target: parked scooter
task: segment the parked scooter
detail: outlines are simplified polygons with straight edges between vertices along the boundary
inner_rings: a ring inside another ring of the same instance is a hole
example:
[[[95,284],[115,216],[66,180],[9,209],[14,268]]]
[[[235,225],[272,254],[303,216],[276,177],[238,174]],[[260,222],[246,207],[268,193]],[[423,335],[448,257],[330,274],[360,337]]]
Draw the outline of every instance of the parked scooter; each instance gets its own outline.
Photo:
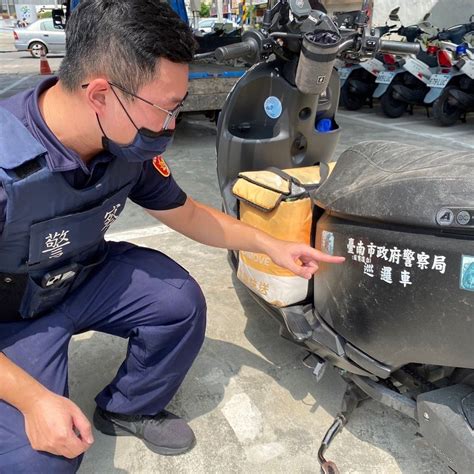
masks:
[[[426,51],[421,50],[416,56],[414,55],[400,59],[394,62],[392,70],[387,71],[377,78],[377,84],[379,84],[373,95],[374,98],[379,98],[381,107],[385,115],[391,118],[397,118],[404,114],[410,105],[423,104],[423,100],[428,91],[427,85],[432,74],[437,71],[438,65],[436,54],[437,49],[428,46]],[[419,25],[413,25],[406,27],[401,27],[397,32],[398,35],[406,38],[407,42],[419,42],[422,35],[426,34],[425,30],[432,27],[428,22],[429,14],[427,14]]]
[[[430,89],[424,100],[426,105],[432,105],[433,117],[440,125],[449,126],[454,124],[469,111],[474,111],[474,53],[469,49],[469,45],[463,42],[466,36],[474,30],[473,16],[469,23],[457,25],[442,31],[430,39],[432,41],[439,40],[442,48],[438,52],[438,59],[441,69],[438,74],[434,74],[427,85]]]
[[[349,50],[369,56],[381,52],[416,55],[419,45],[381,40],[371,35],[368,25],[369,0],[363,2],[364,19],[350,36],[341,39],[337,28],[325,14],[312,10],[306,0],[279,0],[265,14],[262,29],[244,33],[242,43],[215,50],[217,59],[252,58],[256,63],[234,86],[219,117],[217,139],[217,170],[224,212],[241,219],[254,218],[254,225],[269,225],[283,212],[294,218],[293,205],[313,205],[307,221],[299,223],[308,241],[327,253],[347,256],[344,265],[323,265],[297,301],[286,305],[277,300],[286,298],[288,286],[270,297],[272,281],[293,282],[302,290],[305,282],[276,274],[271,282],[258,279],[272,263],[265,255],[229,252],[232,267],[258,302],[280,322],[284,336],[308,350],[317,381],[321,378],[328,363],[337,368],[348,384],[344,406],[325,437],[317,457],[325,473],[336,472],[336,466],[325,458],[325,451],[359,402],[368,396],[416,420],[421,434],[442,453],[451,467],[460,472],[471,472],[474,461],[474,361],[472,320],[474,305],[474,224],[472,156],[466,153],[431,152],[417,147],[383,142],[366,142],[347,150],[333,167],[334,153],[340,131],[336,118],[340,80],[330,72],[337,53]],[[293,232],[283,221],[274,231]],[[245,270],[254,269],[253,276],[245,280]]]
[[[379,54],[371,58],[361,58],[359,55],[348,52],[344,57],[339,59],[336,65],[339,75],[341,83],[341,103],[347,110],[358,110],[363,107],[372,96],[377,86],[376,79],[381,72],[385,70],[384,55]],[[361,12],[349,12],[345,14],[340,14],[336,17],[339,21],[338,25],[341,32],[346,31],[352,31],[356,28],[357,22],[357,16]],[[375,28],[373,32],[374,36],[379,38],[393,31],[396,25],[387,25]],[[397,7],[392,13],[399,11]]]

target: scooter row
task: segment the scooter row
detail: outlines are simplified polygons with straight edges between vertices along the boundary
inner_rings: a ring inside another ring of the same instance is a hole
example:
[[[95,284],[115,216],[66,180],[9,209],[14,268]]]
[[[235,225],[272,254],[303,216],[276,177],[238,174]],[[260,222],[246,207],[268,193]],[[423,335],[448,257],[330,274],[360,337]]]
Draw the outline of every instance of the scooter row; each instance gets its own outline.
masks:
[[[362,62],[358,58],[344,57],[339,58],[336,65],[339,73],[341,85],[341,103],[347,110],[358,110],[368,102],[372,105],[373,99],[379,99],[381,108],[387,117],[398,118],[408,111],[412,112],[414,105],[432,107],[432,114],[436,122],[444,126],[449,126],[466,117],[467,112],[474,111],[474,50],[467,39],[474,31],[473,15],[468,23],[456,25],[433,34],[433,27],[427,20],[428,16],[419,24],[406,27],[389,26],[377,27],[381,36],[395,32],[409,42],[418,42],[423,47],[418,55],[397,56],[390,54],[382,54]],[[398,10],[393,10],[390,19],[398,19]]]

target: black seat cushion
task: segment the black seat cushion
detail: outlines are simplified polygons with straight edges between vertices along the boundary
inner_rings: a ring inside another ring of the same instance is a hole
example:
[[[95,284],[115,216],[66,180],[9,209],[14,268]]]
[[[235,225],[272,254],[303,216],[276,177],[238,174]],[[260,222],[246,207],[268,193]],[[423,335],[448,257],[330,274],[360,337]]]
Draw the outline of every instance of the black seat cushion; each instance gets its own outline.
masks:
[[[314,194],[315,201],[320,207],[342,214],[390,223],[437,227],[436,214],[444,207],[474,208],[474,152],[451,151],[431,149],[385,141],[370,141],[361,143],[348,149],[340,156],[332,173]]]

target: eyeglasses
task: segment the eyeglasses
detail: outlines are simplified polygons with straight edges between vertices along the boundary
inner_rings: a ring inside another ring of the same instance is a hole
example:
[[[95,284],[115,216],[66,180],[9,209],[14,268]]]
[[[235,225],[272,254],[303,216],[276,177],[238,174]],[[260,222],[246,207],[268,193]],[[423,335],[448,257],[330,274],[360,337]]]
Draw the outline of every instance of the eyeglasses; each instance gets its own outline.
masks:
[[[112,82],[107,81],[109,85],[118,89],[125,93],[146,103],[154,107],[167,114],[167,116],[163,125],[163,130],[167,130],[170,123],[175,119],[176,119],[180,112],[188,95],[188,92],[179,104],[171,110],[168,110],[141,97],[125,89],[121,86]],[[81,85],[81,88],[84,89],[88,87],[89,83]]]

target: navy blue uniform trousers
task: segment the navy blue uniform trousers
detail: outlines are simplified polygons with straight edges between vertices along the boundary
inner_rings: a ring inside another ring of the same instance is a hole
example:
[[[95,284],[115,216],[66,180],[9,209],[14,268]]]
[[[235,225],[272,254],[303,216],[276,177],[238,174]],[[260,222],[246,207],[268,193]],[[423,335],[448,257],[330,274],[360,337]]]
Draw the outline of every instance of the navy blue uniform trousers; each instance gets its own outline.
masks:
[[[68,346],[71,336],[91,329],[129,339],[126,359],[109,385],[98,394],[95,400],[99,407],[116,413],[153,415],[161,411],[174,396],[202,346],[205,331],[206,305],[201,289],[188,272],[167,256],[157,251],[122,242],[116,243],[111,242],[108,257],[92,276],[53,311],[37,319],[10,323],[0,323],[0,349],[6,356],[53,392],[68,397]],[[0,401],[0,473],[72,473],[78,469],[82,457],[71,460],[32,449],[26,436],[22,414],[6,402]]]

